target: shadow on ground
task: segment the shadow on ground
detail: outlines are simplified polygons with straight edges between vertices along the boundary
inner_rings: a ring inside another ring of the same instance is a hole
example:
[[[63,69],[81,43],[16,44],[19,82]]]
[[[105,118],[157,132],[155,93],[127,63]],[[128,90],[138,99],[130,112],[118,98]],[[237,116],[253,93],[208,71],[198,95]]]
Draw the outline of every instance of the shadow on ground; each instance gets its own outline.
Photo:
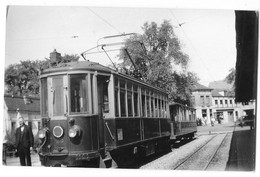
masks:
[[[229,155],[229,159],[225,170],[228,171],[255,171],[255,165],[256,137],[256,133],[255,129],[251,130],[242,130],[234,131],[233,133]]]

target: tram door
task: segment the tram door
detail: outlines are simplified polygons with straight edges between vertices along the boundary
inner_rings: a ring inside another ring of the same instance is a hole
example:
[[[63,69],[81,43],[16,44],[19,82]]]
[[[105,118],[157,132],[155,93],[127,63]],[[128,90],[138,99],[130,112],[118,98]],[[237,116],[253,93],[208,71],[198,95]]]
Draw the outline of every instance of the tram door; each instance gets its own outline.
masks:
[[[98,106],[99,124],[99,145],[100,149],[105,149],[105,145],[104,124],[104,120],[105,112],[106,114],[109,110],[108,105],[108,89],[109,77],[107,76],[99,76],[101,75],[97,76],[97,80],[98,102]]]
[[[171,126],[171,131],[172,135],[176,135],[176,123],[177,119],[176,121],[177,117],[177,111],[175,106],[173,105],[171,106],[170,107],[170,112]]]
[[[48,108],[48,112],[50,120],[50,129],[53,133],[53,137],[51,138],[51,142],[52,146],[50,148],[50,152],[53,153],[60,153],[65,154],[63,153],[68,153],[68,144],[69,140],[67,135],[68,134],[64,133],[64,128],[66,131],[67,127],[67,119],[66,114],[68,110],[67,105],[67,86],[68,88],[67,81],[67,76],[60,75],[62,76],[57,76],[49,77],[48,80]]]

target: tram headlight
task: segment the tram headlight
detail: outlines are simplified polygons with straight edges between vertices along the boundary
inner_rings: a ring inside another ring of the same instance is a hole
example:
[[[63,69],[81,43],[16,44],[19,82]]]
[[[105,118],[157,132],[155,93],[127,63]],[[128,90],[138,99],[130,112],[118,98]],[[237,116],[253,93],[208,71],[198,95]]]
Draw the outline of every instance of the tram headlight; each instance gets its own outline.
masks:
[[[41,139],[42,139],[46,138],[47,134],[47,131],[49,131],[45,128],[41,129],[38,133],[38,137]]]
[[[75,125],[70,128],[68,133],[70,138],[74,138],[78,136],[80,136],[81,130],[79,126]]]

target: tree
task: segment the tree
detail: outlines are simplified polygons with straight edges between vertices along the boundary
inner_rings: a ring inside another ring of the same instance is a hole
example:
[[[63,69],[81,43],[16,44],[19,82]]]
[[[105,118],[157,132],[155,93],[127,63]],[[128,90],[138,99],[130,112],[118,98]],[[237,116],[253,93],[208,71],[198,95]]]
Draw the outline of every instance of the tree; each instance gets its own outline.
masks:
[[[39,79],[39,75],[41,70],[46,69],[50,67],[50,64],[48,60],[41,61],[37,60],[35,61],[29,60],[25,60],[27,61],[20,61],[20,63],[16,64],[9,65],[5,70],[5,82],[6,88],[5,92],[10,94],[17,95],[24,95],[39,96],[39,86],[40,88]],[[76,61],[80,58],[76,55],[72,55],[64,54],[66,55],[61,57],[64,62]]]
[[[145,23],[142,28],[145,34],[139,35],[135,35],[131,37],[126,40],[125,49],[121,51],[119,57],[122,62],[120,66],[121,70],[128,74],[135,76],[138,71],[142,76],[142,79],[149,83],[153,85],[161,88],[166,89],[169,94],[171,100],[178,101],[186,104],[190,104],[191,84],[198,81],[196,74],[187,71],[187,65],[189,61],[189,56],[182,52],[180,42],[173,30],[173,28],[169,21],[165,20],[159,27],[155,22]],[[181,68],[181,72],[173,71],[173,67],[178,66]]]
[[[61,56],[61,59],[63,62],[64,63],[70,62],[77,61],[79,60],[80,56],[76,54],[70,54],[72,55],[66,54],[63,56]]]
[[[236,71],[235,68],[231,68],[229,71],[229,74],[226,76],[225,81],[229,84],[233,84],[234,85],[236,75]]]
[[[37,95],[39,92],[39,86],[38,79],[40,62],[38,61],[32,61],[28,60],[26,61],[22,61],[21,60],[19,64],[13,64],[9,66],[8,67],[5,71],[5,83],[7,87],[6,93],[10,93],[16,95],[25,95],[23,94]]]
[[[236,70],[235,68],[231,68],[229,71],[229,73],[226,77],[225,80],[227,83],[232,85],[232,88],[229,90],[227,90],[227,94],[233,96],[235,96],[235,88],[236,90],[235,86],[236,74]]]

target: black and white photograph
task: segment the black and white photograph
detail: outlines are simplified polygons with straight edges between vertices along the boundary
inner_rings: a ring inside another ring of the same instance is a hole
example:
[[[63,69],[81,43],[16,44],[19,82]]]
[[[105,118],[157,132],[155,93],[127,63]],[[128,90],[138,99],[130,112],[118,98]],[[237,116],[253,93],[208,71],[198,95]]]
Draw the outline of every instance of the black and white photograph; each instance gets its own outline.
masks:
[[[1,169],[5,170],[5,175],[12,171],[19,176],[19,169],[33,175],[53,174],[61,176],[82,175],[97,171],[99,175],[127,175],[130,170],[135,175],[157,176],[190,175],[228,175],[233,174],[256,175],[257,169],[257,101],[259,30],[259,6],[254,6],[246,1],[240,1],[236,4],[227,6],[188,3],[179,6],[173,2],[163,0],[152,5],[142,1],[138,3],[99,3],[64,3],[60,2],[20,3],[8,2],[0,8],[4,11],[2,33],[3,39],[2,72],[1,76],[3,101],[1,127],[2,138]]]

